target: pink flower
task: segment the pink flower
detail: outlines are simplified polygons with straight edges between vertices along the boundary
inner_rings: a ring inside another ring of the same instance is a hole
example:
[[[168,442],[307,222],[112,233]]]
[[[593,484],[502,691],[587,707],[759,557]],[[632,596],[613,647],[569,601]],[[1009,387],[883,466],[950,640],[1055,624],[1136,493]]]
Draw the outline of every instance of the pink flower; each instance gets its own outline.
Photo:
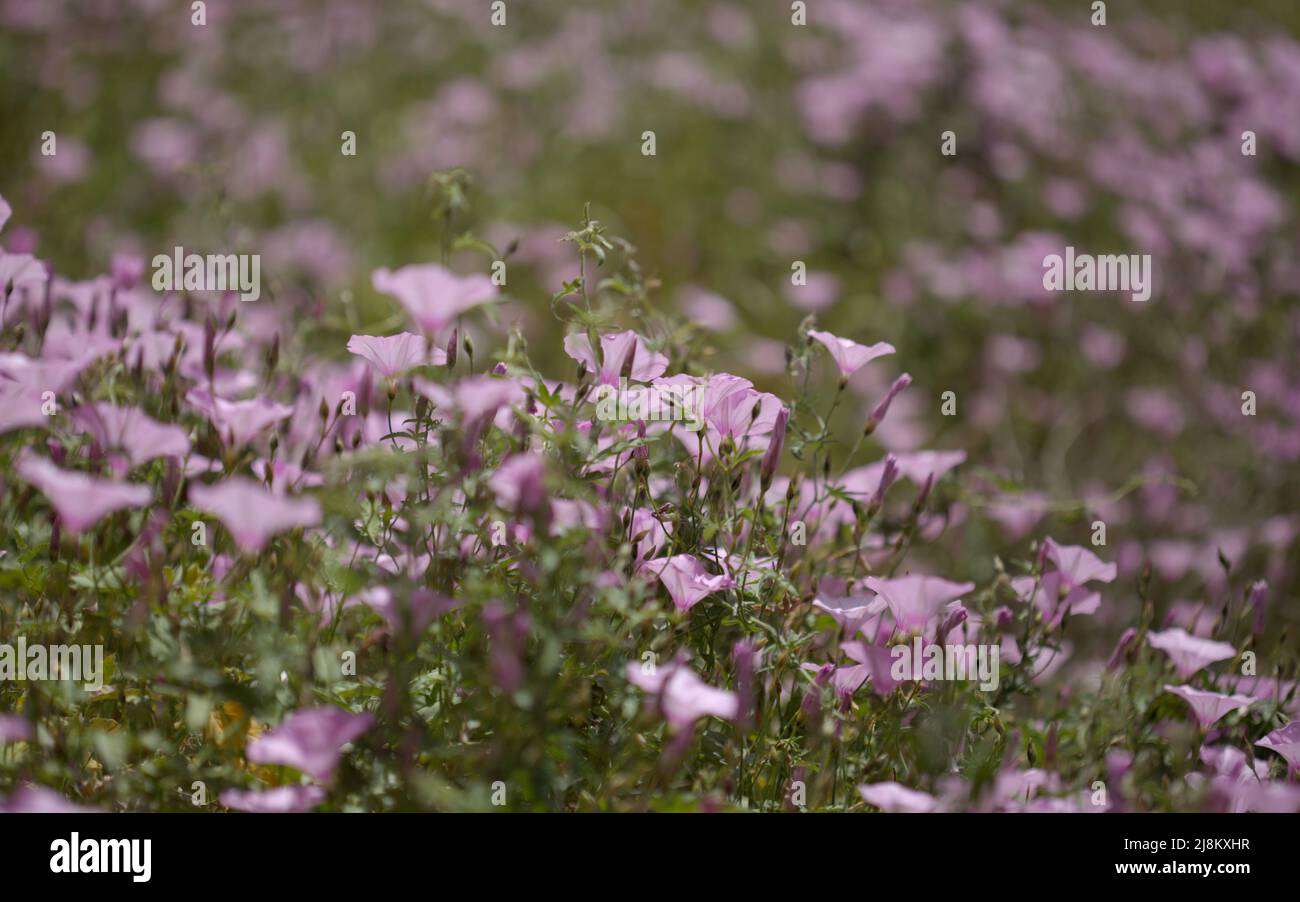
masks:
[[[372,274],[372,284],[376,290],[397,298],[423,333],[431,337],[436,336],[464,312],[496,297],[498,293],[490,278],[482,273],[462,277],[435,263],[407,265],[395,271],[383,267]]]
[[[1292,772],[1300,769],[1300,720],[1296,720],[1283,727],[1273,731],[1255,743],[1255,745],[1276,752],[1284,758]]]
[[[246,759],[252,763],[283,765],[293,767],[320,782],[329,782],[342,756],[342,747],[371,729],[375,719],[368,713],[354,714],[333,706],[296,710],[276,728],[256,738],[248,745]]]
[[[252,553],[260,551],[272,536],[290,529],[317,525],[322,515],[316,499],[292,497],[275,493],[246,477],[233,476],[213,485],[193,484],[189,491],[189,500],[196,508],[216,515],[227,528],[236,544],[245,551]]]
[[[501,463],[488,481],[488,486],[495,494],[498,506],[507,511],[532,511],[542,506],[547,498],[544,479],[545,469],[541,455],[536,453],[514,454]]]
[[[41,490],[58,513],[64,529],[73,534],[81,533],[107,515],[118,510],[148,505],[152,498],[152,492],[148,486],[94,478],[83,473],[62,470],[46,459],[27,454],[20,459],[15,468],[18,474]]]
[[[937,480],[950,470],[964,462],[967,456],[964,450],[943,451],[931,450],[923,450],[914,452],[901,452],[896,454],[897,466],[902,476],[919,486],[924,484],[928,479]]]
[[[1227,695],[1194,689],[1190,687],[1165,685],[1165,691],[1179,696],[1186,700],[1191,707],[1198,723],[1203,728],[1210,726],[1231,712],[1254,704],[1254,699],[1241,695]]]
[[[846,636],[854,635],[867,620],[882,613],[887,608],[884,599],[873,594],[856,596],[836,597],[820,595],[812,601],[812,605],[828,614],[841,625]]]
[[[118,450],[124,452],[131,468],[158,457],[184,458],[190,452],[190,443],[184,431],[176,426],[159,423],[138,409],[118,407],[104,402],[74,408],[71,414],[72,424],[91,435],[103,451]]]
[[[286,785],[263,791],[251,791],[228,789],[221,792],[219,798],[221,804],[234,810],[261,814],[306,812],[312,810],[324,801],[327,794],[324,788],[314,785]]]
[[[843,378],[847,379],[863,366],[876,358],[895,353],[895,347],[882,341],[872,345],[861,345],[848,339],[838,337],[828,332],[815,330],[809,330],[808,335],[825,346],[838,368]]]
[[[1070,587],[1081,586],[1086,583],[1095,580],[1108,583],[1115,579],[1117,572],[1116,564],[1107,564],[1089,550],[1080,546],[1061,546],[1049,537],[1044,542],[1045,556],[1054,563],[1064,578],[1065,586]]]
[[[789,408],[781,406],[774,421],[770,440],[761,462],[760,469],[760,491],[765,492],[770,484],[778,466],[784,445],[789,415]]]
[[[688,610],[708,595],[734,586],[732,579],[724,575],[711,575],[700,560],[690,554],[681,554],[663,559],[658,559],[644,562],[639,569],[654,573],[667,589],[676,608],[683,611]]]
[[[896,782],[887,781],[874,784],[860,784],[857,788],[863,799],[869,804],[886,812],[927,813],[936,811],[939,807],[939,801],[930,794],[908,788]]]
[[[14,790],[7,800],[0,801],[0,813],[33,814],[76,814],[99,813],[97,809],[72,803],[57,792],[45,786],[24,784]]]
[[[1028,575],[1011,578],[1011,586],[1022,599],[1033,604],[1038,608],[1049,625],[1058,625],[1068,612],[1071,616],[1095,614],[1100,609],[1101,595],[1079,586],[1066,588],[1061,572],[1052,570],[1038,580]]]
[[[294,411],[292,407],[260,397],[238,401],[231,401],[214,396],[204,389],[193,389],[186,394],[186,401],[204,414],[216,429],[222,439],[238,447],[246,444],[269,427],[293,415]]]
[[[459,601],[424,588],[414,589],[401,598],[386,586],[377,586],[363,590],[356,598],[348,600],[345,606],[358,603],[363,604],[381,615],[387,623],[390,631],[394,633],[408,633],[415,636],[421,635],[430,623],[460,605]]]
[[[710,686],[682,662],[675,661],[648,674],[641,664],[633,662],[627,665],[627,677],[630,682],[650,694],[670,725],[677,729],[688,727],[705,716],[714,716],[727,720],[738,718],[740,711],[739,699],[735,693]]]
[[[403,373],[410,369],[430,362],[425,337],[408,332],[403,332],[393,336],[352,335],[346,350],[369,361],[381,375],[390,379]],[[444,350],[435,349],[431,361],[439,365],[445,363],[446,357]]]
[[[32,740],[33,736],[31,725],[27,719],[18,715],[0,714],[0,744]]]
[[[601,360],[597,361],[588,336],[581,333],[569,334],[564,341],[564,350],[569,357],[583,363],[590,372],[597,374],[597,384],[619,386],[621,374],[626,370],[628,355],[632,355],[629,381],[647,381],[662,376],[668,365],[668,358],[662,354],[650,351],[637,333],[629,330],[600,336]]]
[[[958,583],[936,577],[921,575],[909,575],[897,578],[885,580],[874,577],[867,577],[865,585],[884,599],[894,617],[899,630],[906,632],[925,625],[947,604],[974,590],[975,584],[970,582]]]
[[[1197,637],[1189,634],[1183,629],[1173,627],[1163,631],[1150,633],[1147,638],[1151,646],[1165,652],[1170,658],[1181,677],[1186,680],[1203,668],[1213,663],[1234,658],[1237,650],[1230,644]]]

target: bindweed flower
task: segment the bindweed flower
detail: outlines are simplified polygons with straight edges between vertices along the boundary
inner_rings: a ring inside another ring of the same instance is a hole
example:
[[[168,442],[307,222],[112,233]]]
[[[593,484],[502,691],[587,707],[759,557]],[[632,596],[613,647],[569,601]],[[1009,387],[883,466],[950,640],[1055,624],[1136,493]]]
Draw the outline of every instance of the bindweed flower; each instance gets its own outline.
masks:
[[[641,564],[639,569],[657,576],[668,591],[674,605],[678,610],[687,611],[708,595],[733,587],[735,583],[726,575],[710,574],[701,560],[689,554],[679,554],[668,558],[647,561]]]
[[[975,589],[975,583],[956,583],[937,577],[918,575],[910,575],[891,579],[867,577],[865,585],[884,599],[900,631],[907,632],[923,626],[936,616],[945,605],[962,597]]]
[[[1180,676],[1186,680],[1208,665],[1219,661],[1228,660],[1236,656],[1236,649],[1228,643],[1213,641],[1190,635],[1184,630],[1176,627],[1148,634],[1147,641],[1152,647],[1166,652]]]
[[[47,460],[26,453],[15,465],[17,474],[41,490],[58,513],[62,527],[73,535],[82,533],[109,514],[120,510],[145,506],[152,501],[153,491],[145,485],[98,479],[79,472],[60,469]]]
[[[190,487],[189,500],[196,508],[216,515],[230,532],[231,537],[242,550],[252,553],[260,551],[273,536],[290,529],[317,525],[321,520],[320,504],[312,498],[281,495],[264,488],[258,483],[244,477],[233,476],[210,486],[195,484]]]
[[[871,435],[886,416],[892,402],[897,395],[911,384],[912,379],[910,375],[905,373],[895,380],[885,395],[871,412],[864,426],[864,435]]]
[[[1255,743],[1256,746],[1273,751],[1280,755],[1287,763],[1289,772],[1300,772],[1300,720],[1295,720],[1283,727],[1273,731]]]
[[[760,492],[765,493],[770,485],[779,463],[784,444],[789,414],[789,409],[783,405],[777,413],[776,418],[773,424],[772,434],[762,460],[760,468]]]
[[[626,674],[629,681],[650,695],[653,706],[659,710],[671,726],[679,730],[690,728],[698,719],[711,716],[731,721],[740,715],[740,701],[735,693],[710,686],[682,662],[673,662],[648,675],[639,663],[632,662],[627,665]]]
[[[322,783],[329,782],[338,766],[345,745],[355,740],[373,727],[375,719],[369,713],[354,714],[332,706],[297,710],[289,715],[279,726],[255,739],[248,745],[246,757],[252,763],[284,765],[294,768]]]
[[[233,789],[223,790],[219,796],[220,804],[238,811],[263,814],[307,812],[315,809],[326,799],[327,793],[323,787],[312,785],[287,785],[261,791],[249,791]]]
[[[1188,686],[1178,686],[1164,685],[1165,691],[1182,697],[1189,705],[1198,724],[1203,728],[1209,727],[1233,711],[1247,707],[1254,703],[1254,699],[1241,695],[1227,695],[1194,689]]]
[[[668,367],[668,357],[647,349],[644,338],[631,331],[601,335],[600,340],[601,355],[598,361],[587,335],[579,333],[569,334],[564,341],[564,350],[567,355],[581,364],[590,372],[595,374],[599,385],[619,386],[621,375],[632,381],[645,382],[661,377]]]
[[[84,405],[73,410],[71,416],[74,425],[92,436],[99,447],[104,451],[117,450],[125,455],[126,469],[137,466],[158,457],[184,458],[190,452],[190,443],[184,431],[177,427],[157,422],[139,409],[119,407],[101,402],[91,405]]]
[[[353,335],[349,340],[346,350],[367,360],[385,378],[392,379],[405,373],[411,369],[429,363],[440,364],[446,362],[446,354],[435,348],[431,359],[428,353],[426,339],[422,336],[405,332],[392,336]]]
[[[868,363],[877,358],[895,353],[895,347],[883,341],[872,345],[861,345],[848,339],[838,337],[828,332],[815,330],[809,330],[808,335],[822,344],[826,349],[839,370],[842,380],[846,380]]]
[[[437,336],[463,313],[495,298],[498,293],[490,278],[482,274],[459,276],[437,263],[407,265],[395,271],[383,267],[372,274],[372,284],[377,291],[396,297],[424,335],[430,337]]]

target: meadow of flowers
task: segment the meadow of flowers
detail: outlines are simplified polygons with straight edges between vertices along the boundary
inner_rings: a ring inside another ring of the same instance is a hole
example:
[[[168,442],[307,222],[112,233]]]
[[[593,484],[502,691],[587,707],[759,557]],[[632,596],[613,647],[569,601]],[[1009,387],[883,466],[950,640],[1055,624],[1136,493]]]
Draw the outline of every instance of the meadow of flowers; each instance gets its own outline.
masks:
[[[311,0],[0,0],[0,811],[1300,811],[1300,304],[1300,41],[1292,5],[901,0],[522,2]],[[1068,248],[1154,260],[1152,296],[1046,289],[1044,259]],[[55,648],[78,649],[78,674],[54,667]]]

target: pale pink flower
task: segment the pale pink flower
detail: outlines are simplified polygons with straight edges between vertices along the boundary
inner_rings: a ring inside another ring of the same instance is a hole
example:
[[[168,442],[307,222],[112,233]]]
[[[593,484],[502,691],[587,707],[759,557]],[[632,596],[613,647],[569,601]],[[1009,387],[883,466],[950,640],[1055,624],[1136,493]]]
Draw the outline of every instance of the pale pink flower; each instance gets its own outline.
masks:
[[[1170,658],[1181,677],[1186,680],[1209,664],[1234,658],[1237,650],[1230,644],[1194,636],[1179,628],[1173,627],[1162,631],[1150,633],[1147,638],[1151,646],[1165,652]]]
[[[238,446],[246,444],[262,432],[279,422],[292,416],[295,411],[292,407],[261,397],[238,401],[231,401],[215,396],[202,389],[193,389],[186,394],[186,401],[204,414],[216,429],[222,439]]]
[[[1081,586],[1090,581],[1112,582],[1117,574],[1116,564],[1108,564],[1088,549],[1080,546],[1061,546],[1049,537],[1044,542],[1045,556],[1054,563],[1063,576],[1065,584],[1070,587]]]
[[[679,554],[668,558],[651,560],[643,563],[639,569],[657,575],[668,591],[676,608],[683,611],[688,610],[708,595],[735,586],[733,580],[725,575],[713,575],[699,559],[689,554]]]
[[[245,477],[233,476],[210,486],[196,483],[190,486],[189,500],[196,508],[216,515],[227,528],[236,544],[246,552],[255,553],[261,550],[273,535],[295,528],[314,526],[320,522],[321,514],[319,503],[311,497],[293,497],[276,493]]]
[[[461,602],[425,588],[419,588],[406,592],[402,598],[386,586],[376,586],[364,590],[356,597],[348,601],[344,605],[362,604],[372,609],[386,621],[391,632],[419,636],[434,620],[459,606]]]
[[[622,373],[626,370],[628,354],[632,355],[629,381],[647,381],[662,376],[668,365],[668,357],[646,348],[645,340],[635,332],[629,331],[600,335],[601,359],[597,360],[587,335],[580,333],[569,334],[564,340],[564,350],[569,357],[583,363],[589,372],[597,374],[597,384],[619,386]]]
[[[185,432],[178,427],[157,422],[139,409],[118,407],[105,402],[75,408],[71,414],[72,424],[91,435],[103,451],[123,451],[130,466],[134,467],[158,457],[184,458],[190,451],[190,443]]]
[[[675,661],[648,673],[640,663],[632,662],[627,665],[627,677],[629,681],[651,695],[669,724],[678,729],[688,727],[705,716],[715,716],[729,721],[739,717],[740,707],[738,696],[733,692],[709,686],[692,670],[683,663]]]
[[[970,582],[958,583],[927,575],[908,575],[892,579],[866,578],[866,586],[884,599],[894,617],[899,630],[905,632],[923,626],[939,613],[945,605],[974,590],[975,584]]]
[[[97,809],[73,803],[56,791],[45,786],[29,784],[22,784],[5,800],[0,800],[0,813],[31,814],[78,814],[99,813]]]
[[[495,495],[498,506],[507,511],[532,511],[542,506],[547,499],[544,461],[539,453],[522,453],[513,455],[501,463],[488,481],[488,486]]]
[[[436,336],[464,312],[496,297],[499,292],[488,276],[479,273],[462,277],[436,263],[407,265],[395,271],[383,267],[372,274],[372,284],[376,290],[397,298],[422,332],[429,336]]]
[[[880,342],[870,345],[862,345],[845,338],[838,337],[828,332],[815,330],[809,330],[808,335],[824,345],[839,369],[842,377],[846,379],[854,374],[864,365],[877,358],[895,353],[895,347],[885,342]]]
[[[1290,771],[1300,771],[1300,720],[1295,720],[1283,727],[1273,731],[1255,743],[1255,745],[1276,752],[1284,758]]]
[[[0,714],[0,744],[29,741],[34,737],[30,722],[24,717],[18,715]]]
[[[220,793],[219,800],[225,807],[239,811],[263,814],[307,812],[315,808],[325,800],[327,793],[324,788],[314,785],[285,785],[262,791],[248,791],[228,788]]]
[[[883,598],[873,594],[842,597],[829,596],[823,594],[812,600],[812,606],[828,614],[841,625],[846,636],[853,635],[870,619],[882,613],[886,608],[886,603]]]
[[[911,789],[893,781],[871,784],[860,784],[856,787],[863,799],[869,804],[886,812],[927,813],[936,811],[939,807],[939,801],[930,794]]]
[[[80,472],[62,470],[46,459],[27,454],[20,459],[15,468],[20,476],[41,490],[58,513],[64,529],[73,534],[81,533],[107,515],[119,510],[147,505],[152,500],[152,491],[148,486],[95,478]]]
[[[371,363],[382,376],[390,379],[411,369],[431,362],[439,365],[445,363],[446,357],[444,350],[435,349],[433,355],[429,355],[425,337],[407,332],[392,336],[352,335],[346,349]]]
[[[1227,695],[1194,689],[1188,686],[1178,686],[1164,685],[1165,691],[1180,696],[1188,702],[1198,723],[1203,728],[1210,726],[1231,712],[1254,704],[1254,699],[1243,695]]]
[[[276,728],[254,739],[247,747],[246,757],[251,763],[291,766],[321,782],[329,782],[338,765],[344,746],[372,728],[375,719],[368,713],[354,714],[333,706],[296,710]]]

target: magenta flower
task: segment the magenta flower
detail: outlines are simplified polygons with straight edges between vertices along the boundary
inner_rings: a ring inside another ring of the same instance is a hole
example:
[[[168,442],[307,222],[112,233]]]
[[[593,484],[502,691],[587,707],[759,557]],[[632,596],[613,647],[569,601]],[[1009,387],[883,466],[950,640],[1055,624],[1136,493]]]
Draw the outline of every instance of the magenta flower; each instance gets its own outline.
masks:
[[[628,355],[631,358],[629,381],[646,381],[660,377],[666,370],[669,362],[666,356],[648,349],[643,338],[632,330],[600,336],[601,359],[597,361],[588,336],[582,333],[569,334],[564,340],[564,350],[569,357],[583,363],[589,372],[597,374],[597,384],[618,386],[622,374],[628,369]]]
[[[423,336],[407,332],[392,336],[352,335],[347,346],[348,351],[365,359],[383,376],[390,379],[400,375],[412,368],[431,362],[427,349],[426,340]],[[431,361],[436,364],[445,363],[446,355],[441,349],[435,349]]]
[[[735,586],[733,580],[728,576],[711,574],[699,559],[689,554],[679,554],[668,558],[646,561],[638,568],[657,575],[669,593],[676,609],[687,611],[709,594]]]
[[[487,275],[477,274],[461,277],[437,263],[407,265],[395,271],[383,267],[372,274],[372,284],[376,290],[397,298],[422,332],[433,338],[464,312],[496,297],[499,291]]]
[[[185,432],[178,427],[157,422],[138,409],[118,407],[103,401],[92,405],[84,405],[73,410],[70,416],[74,425],[92,436],[103,451],[117,450],[125,454],[129,467],[134,467],[158,457],[184,458],[190,452],[190,443]]]
[[[975,584],[970,582],[958,583],[936,577],[923,575],[909,575],[886,580],[873,577],[866,578],[866,586],[884,598],[899,629],[904,632],[923,626],[938,614],[945,605],[974,590]]]
[[[320,522],[321,512],[317,500],[307,497],[293,497],[276,493],[245,477],[233,476],[213,485],[193,484],[189,491],[189,500],[196,508],[216,515],[227,528],[236,544],[246,552],[255,553],[261,550],[270,538],[292,528],[314,526]]]
[[[1283,727],[1273,731],[1255,743],[1255,745],[1276,752],[1284,758],[1288,765],[1290,771],[1300,771],[1300,720],[1295,720]]]
[[[936,798],[924,792],[914,790],[892,781],[871,784],[859,784],[857,788],[863,799],[869,804],[886,812],[927,813],[937,811],[940,805]]]
[[[1199,725],[1203,728],[1210,726],[1231,712],[1254,704],[1254,699],[1241,695],[1227,695],[1194,689],[1188,686],[1178,686],[1164,685],[1165,691],[1179,696],[1188,702]]]
[[[234,789],[228,789],[221,792],[219,798],[221,804],[228,808],[240,811],[263,814],[304,812],[312,810],[324,801],[327,794],[324,788],[314,785],[285,785],[262,791],[249,791]]]
[[[247,747],[246,759],[252,763],[291,766],[323,783],[331,779],[341,758],[343,747],[372,728],[375,719],[368,713],[354,714],[333,706],[296,710],[276,728],[254,739]]]
[[[849,378],[863,366],[877,358],[895,353],[895,347],[883,341],[872,345],[862,345],[845,338],[840,338],[826,331],[810,330],[807,335],[823,344],[832,357],[844,379]]]
[[[1173,627],[1163,631],[1150,633],[1147,638],[1151,646],[1165,652],[1170,658],[1181,677],[1186,680],[1203,668],[1213,663],[1234,658],[1237,651],[1232,645],[1191,635],[1181,628]]]
[[[119,510],[147,505],[152,500],[152,490],[147,486],[94,478],[84,473],[62,470],[46,459],[25,453],[14,468],[20,476],[41,490],[58,513],[63,528],[73,534],[80,534],[105,516]]]
[[[707,685],[695,672],[679,661],[675,661],[648,674],[640,663],[632,662],[627,665],[627,676],[629,681],[650,695],[670,725],[677,729],[688,727],[705,716],[714,716],[727,720],[734,720],[740,714],[740,704],[736,693]]]

